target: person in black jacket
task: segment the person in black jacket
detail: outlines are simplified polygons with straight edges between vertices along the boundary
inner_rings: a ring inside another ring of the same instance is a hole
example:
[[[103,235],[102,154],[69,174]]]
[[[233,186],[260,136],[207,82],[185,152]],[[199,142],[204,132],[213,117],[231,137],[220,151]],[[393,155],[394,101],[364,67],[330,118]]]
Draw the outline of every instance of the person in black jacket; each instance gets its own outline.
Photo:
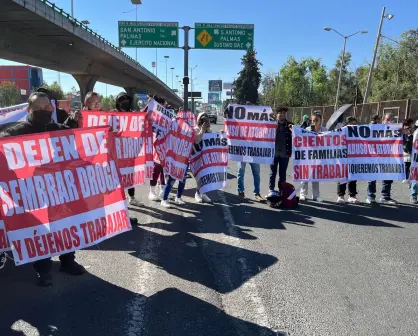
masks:
[[[276,178],[277,174],[277,170],[279,167],[279,181],[278,185],[280,189],[281,183],[286,181],[286,174],[290,158],[292,154],[292,128],[293,124],[286,119],[286,114],[289,108],[282,106],[275,109],[277,125],[275,144],[275,156],[273,164],[270,167],[270,171],[269,190],[272,191],[275,189]]]
[[[51,105],[50,100],[46,94],[41,92],[33,92],[28,99],[28,118],[26,122],[21,122],[10,128],[0,133],[0,138],[29,134],[47,132],[68,129],[66,126],[53,122],[52,117],[53,109]],[[48,286],[52,284],[52,278],[50,273],[52,266],[52,260],[49,258],[34,262],[34,267],[37,273],[38,283],[41,286]],[[61,270],[72,275],[82,275],[85,271],[84,267],[75,261],[75,253],[71,252],[60,256],[59,258],[61,262]]]
[[[81,112],[77,111],[73,114],[69,114],[63,109],[57,107],[57,103],[58,99],[57,94],[51,90],[47,89],[48,88],[40,87],[42,88],[38,88],[36,92],[40,92],[46,94],[50,101],[55,101],[56,110],[57,118],[57,123],[60,124],[64,125],[70,128],[77,128],[78,126],[78,120],[81,116]]]

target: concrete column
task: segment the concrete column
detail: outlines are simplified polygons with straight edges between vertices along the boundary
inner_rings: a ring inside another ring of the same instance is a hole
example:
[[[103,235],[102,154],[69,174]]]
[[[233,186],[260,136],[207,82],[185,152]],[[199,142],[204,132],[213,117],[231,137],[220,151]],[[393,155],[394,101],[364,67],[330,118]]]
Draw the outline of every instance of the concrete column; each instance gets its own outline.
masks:
[[[138,106],[135,106],[135,100],[134,96],[136,92],[135,88],[131,87],[127,87],[123,89],[125,90],[125,91],[132,99],[132,104],[131,109],[134,111],[138,110]]]
[[[84,104],[84,100],[87,93],[91,91],[93,91],[95,85],[99,77],[98,76],[88,75],[73,75],[74,78],[77,82],[79,86],[80,90],[80,97],[82,104]]]

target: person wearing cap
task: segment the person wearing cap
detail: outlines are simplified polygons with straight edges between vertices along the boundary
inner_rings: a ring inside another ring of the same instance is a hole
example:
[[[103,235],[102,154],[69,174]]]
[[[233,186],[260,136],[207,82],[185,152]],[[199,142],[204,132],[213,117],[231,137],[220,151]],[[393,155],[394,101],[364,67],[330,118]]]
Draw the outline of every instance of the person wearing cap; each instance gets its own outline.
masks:
[[[122,92],[117,95],[116,100],[116,111],[123,112],[132,112],[132,108],[133,100],[126,92]],[[129,188],[128,190],[127,188],[128,196],[128,200],[129,204],[135,206],[139,206],[143,205],[139,200],[135,198],[135,188]]]
[[[300,127],[305,129],[310,126],[311,122],[309,116],[310,115],[305,114],[303,117],[303,121],[301,125],[300,126]]]
[[[348,190],[349,194],[348,203],[352,203],[355,204],[359,203],[359,201],[356,196],[357,194],[357,181],[350,181],[348,182],[338,182],[337,185],[337,195],[338,193],[337,203],[342,204],[346,203],[345,202],[345,196],[347,188],[347,184],[348,186]],[[354,116],[351,116],[347,117],[344,125],[342,126],[353,126],[357,125],[357,120]]]
[[[384,204],[397,204],[397,201],[391,198],[391,188],[393,181],[391,180],[383,180],[382,183],[381,195],[380,202]],[[376,181],[370,181],[368,182],[366,203],[371,204],[376,204]],[[394,123],[393,118],[393,113],[385,113],[383,124],[389,124]],[[376,114],[371,118],[371,124],[379,124],[381,120],[380,116]]]

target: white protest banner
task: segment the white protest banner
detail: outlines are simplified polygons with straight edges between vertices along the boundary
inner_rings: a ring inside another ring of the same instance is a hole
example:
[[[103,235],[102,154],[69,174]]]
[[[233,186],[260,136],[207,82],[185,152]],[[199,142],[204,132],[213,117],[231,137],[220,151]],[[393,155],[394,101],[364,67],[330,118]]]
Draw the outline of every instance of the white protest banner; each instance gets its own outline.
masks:
[[[409,180],[414,181],[418,181],[418,130],[416,130],[413,135],[413,142],[411,159],[411,163]]]
[[[28,103],[24,103],[18,105],[2,108],[0,108],[0,130],[3,129],[7,128],[8,125],[12,125],[17,122],[21,122],[27,120],[28,113],[27,109],[28,105]]]
[[[369,124],[371,125],[348,126],[344,128],[346,133],[348,152],[347,156],[348,158],[349,180],[363,180],[367,181],[390,180],[401,180],[405,179],[405,169],[403,157],[403,139],[400,131],[402,124]]]
[[[292,127],[293,137],[293,151],[292,155],[293,171],[293,182],[312,181],[341,181],[346,180],[348,176],[347,161],[347,149],[345,135],[343,131],[328,132],[320,134],[314,133],[297,126]]]
[[[0,139],[0,166],[2,170],[0,177],[0,215],[4,222],[16,265],[19,265],[89,247],[123,232],[131,229],[125,197],[118,174],[115,159],[110,148],[114,136],[107,127],[93,127],[25,135]]]
[[[187,167],[189,162],[196,134],[184,119],[176,118],[171,123],[169,132],[166,143],[166,156],[164,165],[163,165],[165,173],[178,180],[183,180],[186,174]]]
[[[217,190],[225,188],[227,183],[228,150],[228,144],[226,136],[222,131],[217,133],[208,133],[204,134],[201,144],[195,144],[192,153],[190,161],[190,167],[193,175],[195,176],[197,184],[197,189],[202,193],[206,193],[213,190]]]
[[[8,251],[11,250],[8,240],[6,231],[3,220],[0,220],[0,252]]]
[[[197,119],[194,113],[190,110],[180,110],[177,115],[177,118],[184,119],[188,125],[192,128],[196,127]]]
[[[143,185],[147,179],[151,179],[154,165],[153,158],[153,143],[151,127],[146,118],[146,112],[116,112],[94,111],[82,111],[82,127],[89,127],[108,125],[112,127],[112,131],[115,135],[114,140],[114,148],[116,152],[117,163],[120,174],[121,181],[124,188],[130,188],[139,185]]]
[[[275,144],[275,140],[277,124],[271,107],[263,106],[248,106],[231,104],[224,112],[226,131],[229,147],[229,159],[233,161],[245,162],[263,164],[272,164],[274,159]]]
[[[174,111],[171,109],[167,109],[153,99],[148,103],[148,108],[147,113],[152,113],[153,121],[153,132],[159,135],[161,132],[164,137],[168,132],[170,124],[175,115]]]

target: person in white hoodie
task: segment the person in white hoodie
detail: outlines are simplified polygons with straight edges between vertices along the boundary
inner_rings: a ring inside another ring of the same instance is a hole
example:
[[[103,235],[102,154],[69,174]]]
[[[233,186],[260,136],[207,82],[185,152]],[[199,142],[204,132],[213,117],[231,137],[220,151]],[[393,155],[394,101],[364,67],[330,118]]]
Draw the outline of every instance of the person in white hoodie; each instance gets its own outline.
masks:
[[[320,133],[325,132],[327,131],[326,127],[321,126],[322,122],[322,117],[319,113],[315,113],[310,116],[311,121],[311,125],[306,128],[306,129],[316,133]],[[312,182],[312,199],[313,201],[322,202],[322,199],[320,197],[319,182]],[[309,188],[308,183],[309,182],[302,182],[302,186],[300,192],[300,201],[305,201],[308,195]]]
[[[211,133],[212,131],[210,128],[210,121],[208,115],[204,112],[202,112],[198,114],[195,128],[196,136],[195,143],[198,144],[201,142],[205,133]],[[197,203],[211,203],[212,201],[206,194],[202,193],[197,189],[195,195],[195,199]]]

